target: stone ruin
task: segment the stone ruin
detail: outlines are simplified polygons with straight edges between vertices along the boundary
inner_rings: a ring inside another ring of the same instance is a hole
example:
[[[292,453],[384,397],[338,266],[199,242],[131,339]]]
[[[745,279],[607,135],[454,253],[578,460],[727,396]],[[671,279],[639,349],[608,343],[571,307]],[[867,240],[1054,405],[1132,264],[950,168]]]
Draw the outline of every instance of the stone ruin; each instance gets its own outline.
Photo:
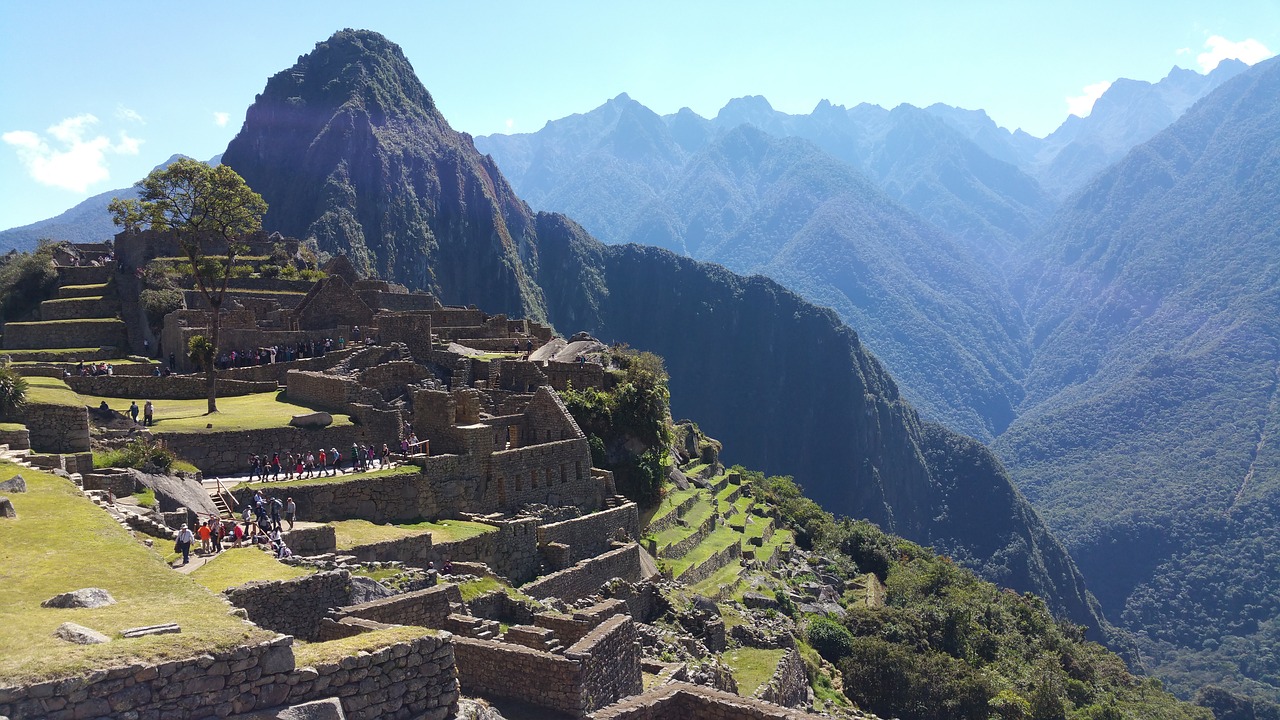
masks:
[[[466,520],[493,530],[461,540],[435,540],[430,532],[337,552],[333,527],[299,529],[285,537],[304,556],[293,560],[333,569],[289,581],[248,584],[224,595],[254,623],[284,635],[274,642],[190,661],[98,673],[75,681],[79,700],[51,709],[45,684],[0,689],[0,714],[8,717],[89,716],[125,711],[142,718],[168,716],[179,699],[187,716],[227,715],[338,697],[348,717],[451,717],[460,693],[510,699],[572,717],[646,718],[690,714],[727,718],[804,717],[801,713],[675,681],[642,695],[641,653],[635,620],[650,620],[645,590],[626,600],[600,595],[609,584],[645,585],[657,576],[655,561],[642,546],[638,506],[616,493],[611,473],[593,467],[587,439],[558,396],[563,388],[606,387],[612,378],[597,358],[603,346],[589,337],[557,338],[545,324],[441,304],[435,297],[382,281],[361,279],[341,256],[327,265],[328,276],[316,282],[233,277],[222,321],[223,348],[275,348],[329,339],[331,351],[304,358],[220,370],[224,396],[282,389],[289,402],[352,418],[353,423],[317,428],[282,426],[258,431],[157,433],[172,450],[210,476],[244,471],[249,455],[267,450],[387,443],[396,448],[410,432],[422,442],[404,455],[396,472],[286,486],[302,518],[319,523],[355,519],[379,523]],[[156,258],[177,256],[172,237],[121,233],[112,260],[90,248],[65,252],[68,260],[93,255],[101,265],[60,269],[68,284],[100,279],[120,296],[84,304],[86,311],[120,307],[117,347],[175,361],[177,375],[158,377],[129,369],[109,377],[70,378],[73,391],[112,397],[197,398],[204,392],[182,350],[192,335],[208,331],[198,293],[186,293],[187,308],[168,313],[159,336],[153,336],[138,306],[138,269]],[[289,636],[323,642],[396,625],[423,627],[422,638],[324,667],[295,668]],[[418,570],[427,586],[353,605],[353,581],[344,566],[375,562]],[[72,429],[73,443],[30,432],[33,450],[59,453],[88,450],[88,424],[82,408],[60,408],[56,422]],[[457,584],[441,582],[435,570],[447,562],[478,577],[490,576],[518,589],[516,594],[498,590],[464,602]],[[277,246],[282,238],[251,238],[251,252]],[[31,371],[62,376],[66,362]],[[248,487],[230,493],[241,504],[255,491]]]

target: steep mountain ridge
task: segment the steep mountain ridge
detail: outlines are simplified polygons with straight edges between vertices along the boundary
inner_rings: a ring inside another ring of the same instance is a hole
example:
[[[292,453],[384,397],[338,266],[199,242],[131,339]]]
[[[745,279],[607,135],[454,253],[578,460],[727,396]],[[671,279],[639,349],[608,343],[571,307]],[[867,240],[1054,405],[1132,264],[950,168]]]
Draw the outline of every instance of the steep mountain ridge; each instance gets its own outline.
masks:
[[[817,309],[765,278],[740,278],[721,268],[684,259],[658,248],[605,247],[564,216],[533,212],[511,192],[500,172],[428,106],[412,107],[402,98],[430,101],[398,49],[376,33],[344,30],[298,61],[303,75],[324,67],[343,92],[311,93],[288,71],[271,79],[223,160],[243,173],[272,206],[272,228],[328,231],[329,205],[319,202],[338,170],[380,163],[389,168],[414,168],[412,173],[347,172],[342,212],[360,225],[327,235],[321,245],[338,250],[348,240],[382,262],[374,237],[408,237],[424,228],[445,227],[452,234],[435,233],[440,252],[427,245],[429,267],[455,284],[440,283],[445,301],[483,304],[535,296],[561,329],[584,329],[666,355],[678,413],[698,418],[709,432],[737,449],[750,465],[793,475],[841,512],[877,518],[906,536],[954,547],[957,556],[1015,588],[1043,593],[1057,613],[1096,629],[1103,623],[1071,560],[1010,483],[992,456],[979,448],[983,463],[967,462],[950,444],[962,441],[946,430],[927,431],[886,373],[830,311]],[[515,229],[530,295],[517,270],[467,283],[464,268],[508,257],[515,246],[493,240],[498,222]],[[301,90],[316,138],[300,137],[301,117],[291,122],[289,95],[280,88]],[[362,219],[362,197],[398,211],[389,218]],[[382,151],[387,133],[419,139],[395,146],[402,151],[392,163]],[[482,188],[486,191],[458,204],[453,188]],[[398,181],[406,177],[435,180],[414,185]],[[397,104],[371,101],[389,95]],[[397,225],[421,219],[414,228]],[[394,73],[370,71],[391,66]]]
[[[268,200],[270,206],[263,229],[302,238],[314,237],[322,250],[347,253],[359,269],[438,294],[445,302],[459,302],[464,296],[489,308],[544,319],[545,309],[538,287],[529,279],[538,266],[528,211],[494,166],[473,151],[468,137],[452,131],[398,47],[377,34],[343,30],[273,77],[249,109],[243,128],[229,144],[223,160]]]
[[[1190,109],[1178,122],[1129,154],[1074,197],[1035,246],[1042,249],[1021,271],[1035,347],[1024,410],[996,445],[1029,495],[1072,549],[1105,606],[1119,616],[1177,689],[1187,694],[1208,680],[1203,667],[1228,667],[1233,688],[1275,699],[1280,696],[1275,663],[1256,651],[1280,627],[1280,558],[1265,549],[1280,541],[1280,463],[1275,429],[1280,348],[1280,220],[1275,201],[1280,192],[1280,61],[1272,59],[1225,83]]]

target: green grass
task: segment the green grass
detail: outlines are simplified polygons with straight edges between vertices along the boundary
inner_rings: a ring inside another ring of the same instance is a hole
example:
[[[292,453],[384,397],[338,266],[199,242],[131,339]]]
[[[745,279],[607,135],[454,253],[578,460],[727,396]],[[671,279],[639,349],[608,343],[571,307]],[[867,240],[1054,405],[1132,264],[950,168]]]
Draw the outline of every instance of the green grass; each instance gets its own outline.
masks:
[[[275,634],[255,629],[227,613],[227,605],[203,586],[165,566],[160,555],[137,542],[104,512],[82,496],[69,480],[0,461],[0,477],[20,472],[28,483],[28,492],[10,495],[19,518],[0,520],[0,647],[0,676],[8,683],[63,676],[104,667],[189,657],[271,638]],[[53,637],[53,631],[68,620],[114,636],[125,628],[170,622],[180,623],[182,633],[123,640],[88,646],[73,645]],[[104,587],[119,602],[100,609],[44,609],[39,604],[55,594],[86,587]]]
[[[682,559],[690,567],[696,566],[707,560],[715,553],[737,542],[741,542],[742,535],[726,525],[718,527]]]
[[[71,285],[61,285],[59,289],[77,290],[96,289],[100,289],[104,290],[108,287],[109,283],[99,283],[95,284]]]
[[[697,463],[681,469],[686,476],[694,476],[706,469],[709,465],[706,463]]]
[[[280,563],[272,554],[253,547],[227,549],[190,574],[192,578],[214,592],[219,592],[257,580],[285,580],[310,574],[314,571]]]
[[[462,540],[498,530],[492,526],[474,522],[457,520],[425,521],[414,523],[392,524],[376,524],[363,520],[343,520],[331,523],[335,528],[338,550],[348,550],[359,546],[430,533],[433,545]]]
[[[114,323],[124,325],[123,321],[117,318],[85,318],[83,319],[71,319],[6,323],[10,325],[34,326],[76,324],[99,323]],[[12,351],[3,351],[6,352],[14,352]]]
[[[512,598],[531,602],[535,602],[528,596],[521,593],[498,579],[488,576],[457,584],[464,602],[469,602],[479,597],[495,591],[502,591]]]
[[[389,567],[374,569],[368,569],[362,568],[351,570],[351,574],[369,578],[380,582],[404,573],[404,569]]]
[[[321,485],[353,481],[373,477],[388,477],[398,475],[416,475],[421,471],[415,466],[397,466],[361,473],[332,476],[324,476],[307,478],[296,480],[246,483],[244,487],[251,489],[274,490],[282,490],[297,487]]]
[[[787,651],[783,649],[740,648],[724,652],[721,658],[730,668],[738,687],[739,695],[749,697],[771,678],[779,662]]]
[[[99,295],[97,296],[82,296],[67,298],[56,298],[43,301],[43,303],[52,304],[92,303],[96,303],[104,300],[104,296]]]
[[[660,553],[671,545],[692,535],[713,512],[712,504],[704,498],[696,502],[685,515],[683,519],[688,525],[676,524],[655,536]]]
[[[354,655],[362,651],[369,652],[430,635],[437,635],[439,631],[413,626],[394,626],[328,642],[308,643],[295,640],[294,649],[296,667],[313,667],[324,664],[337,662],[345,657]]]
[[[0,422],[0,431],[9,432],[15,432],[27,429],[25,425],[20,423],[14,423]]]
[[[135,500],[140,507],[149,508],[154,507],[156,503],[156,498],[154,489],[150,488],[146,488],[138,493],[133,493],[131,497]]]
[[[84,402],[62,379],[34,376],[25,378],[28,386],[26,401],[30,404],[43,404],[69,406],[83,406]]]
[[[15,361],[23,361],[23,358],[30,358],[39,355],[49,355],[66,358],[60,362],[75,362],[82,356],[95,355],[102,349],[99,347],[87,347],[83,348],[67,348],[4,350],[0,351],[0,355],[10,355]],[[51,363],[60,361],[47,361]]]
[[[743,569],[740,561],[734,561],[714,573],[706,579],[692,586],[691,590],[695,593],[706,597],[712,597],[718,594],[722,585],[731,585],[736,587],[740,580],[740,575]]]
[[[222,398],[217,399],[219,412],[211,416],[206,414],[208,399],[176,400],[153,400],[155,422],[152,432],[199,433],[255,430],[287,426],[292,415],[314,412],[312,408],[287,402],[283,391]],[[84,404],[96,407],[104,400],[114,411],[127,412],[131,398],[116,398],[84,395],[80,397]],[[334,414],[332,427],[351,425],[352,421],[348,415]],[[214,427],[205,428],[210,422]]]
[[[699,493],[701,489],[694,487],[684,490],[674,490],[665,494],[662,500],[658,505],[648,523],[655,522],[665,517],[672,512],[681,504],[689,498]]]

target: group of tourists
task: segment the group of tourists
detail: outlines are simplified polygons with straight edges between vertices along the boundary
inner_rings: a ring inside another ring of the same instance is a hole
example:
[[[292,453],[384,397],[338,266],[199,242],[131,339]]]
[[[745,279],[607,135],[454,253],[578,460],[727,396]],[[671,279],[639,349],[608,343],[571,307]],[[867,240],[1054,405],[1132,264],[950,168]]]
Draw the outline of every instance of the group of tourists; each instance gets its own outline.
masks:
[[[233,548],[244,545],[268,547],[278,559],[288,557],[293,554],[283,539],[284,523],[288,524],[288,530],[293,530],[298,509],[292,497],[288,497],[283,501],[278,497],[270,497],[257,492],[250,503],[243,507],[241,515],[242,522],[226,521],[214,515],[203,521],[193,530],[183,523],[175,539],[175,552],[182,553],[182,565],[188,564],[194,543],[198,538],[200,542],[199,553],[206,556],[221,553],[228,542]]]
[[[255,349],[223,351],[219,355],[215,365],[220,370],[236,367],[245,367],[291,361],[305,358],[322,357],[325,353],[344,349],[346,344],[345,339],[340,337],[336,341],[331,338],[326,338],[319,340],[308,340],[291,344],[260,347]]]
[[[114,366],[106,362],[92,363],[86,366],[85,362],[82,359],[77,366],[76,374],[81,377],[92,376],[114,376]]]
[[[335,476],[345,468],[347,472],[360,472],[380,468],[390,467],[391,461],[391,447],[385,442],[379,449],[372,444],[367,445],[354,443],[346,456],[334,446],[327,450],[321,448],[315,451],[277,452],[250,455],[249,464],[249,481],[257,480],[264,481],[302,479],[314,477]]]
[[[154,424],[154,405],[152,401],[147,399],[142,410],[144,420],[143,423],[146,427]],[[139,407],[136,401],[132,401],[128,412],[133,422],[137,424],[139,415]]]

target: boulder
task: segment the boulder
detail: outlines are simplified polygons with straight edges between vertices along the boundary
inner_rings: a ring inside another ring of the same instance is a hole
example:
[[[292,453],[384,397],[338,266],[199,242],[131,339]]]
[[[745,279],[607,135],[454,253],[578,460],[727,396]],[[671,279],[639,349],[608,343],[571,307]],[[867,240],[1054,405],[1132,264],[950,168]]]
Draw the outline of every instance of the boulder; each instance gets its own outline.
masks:
[[[17,519],[17,515],[16,511],[8,497],[0,496],[0,517],[11,518]]]
[[[229,720],[345,720],[345,715],[338,697],[304,703],[298,705],[261,710],[246,714],[230,716]]]
[[[55,636],[65,641],[81,645],[98,644],[109,642],[110,638],[106,635],[95,630],[70,622],[66,622],[59,626],[55,632]]]
[[[330,413],[321,411],[310,413],[293,415],[289,424],[296,427],[325,427],[332,424],[333,420]]]
[[[353,574],[350,578],[351,588],[351,596],[349,604],[355,605],[392,596],[396,593],[374,579]]]
[[[99,588],[85,588],[57,595],[43,602],[41,606],[47,608],[97,608],[116,604],[115,600],[106,589]]]
[[[27,492],[27,487],[24,478],[20,475],[16,475],[5,482],[0,482],[0,492],[17,493],[23,493]]]

